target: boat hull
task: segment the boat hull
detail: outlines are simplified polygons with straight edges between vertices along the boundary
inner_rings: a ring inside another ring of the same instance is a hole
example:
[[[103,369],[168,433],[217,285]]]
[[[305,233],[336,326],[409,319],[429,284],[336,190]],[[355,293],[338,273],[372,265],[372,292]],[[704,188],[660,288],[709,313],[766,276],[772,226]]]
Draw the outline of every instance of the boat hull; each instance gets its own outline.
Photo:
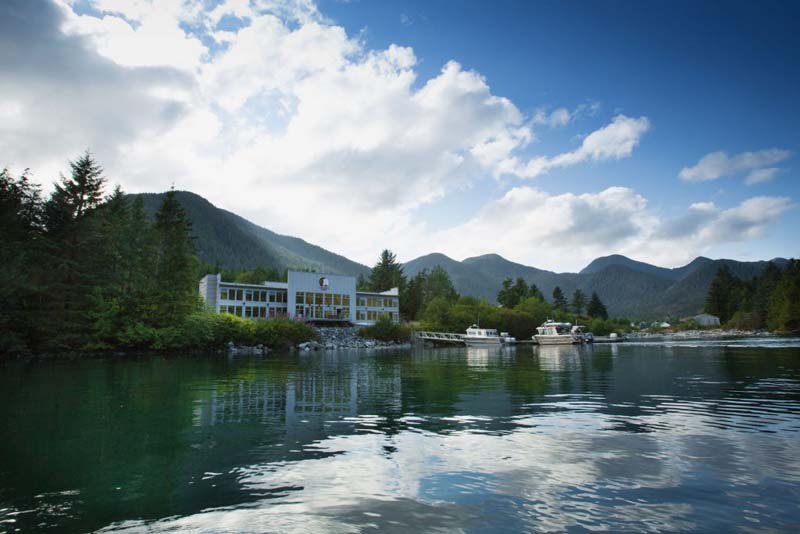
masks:
[[[577,344],[580,342],[574,339],[570,336],[564,335],[562,336],[534,335],[533,338],[539,345],[566,345]]]
[[[465,337],[464,341],[467,347],[497,347],[501,346],[500,338],[471,338]]]

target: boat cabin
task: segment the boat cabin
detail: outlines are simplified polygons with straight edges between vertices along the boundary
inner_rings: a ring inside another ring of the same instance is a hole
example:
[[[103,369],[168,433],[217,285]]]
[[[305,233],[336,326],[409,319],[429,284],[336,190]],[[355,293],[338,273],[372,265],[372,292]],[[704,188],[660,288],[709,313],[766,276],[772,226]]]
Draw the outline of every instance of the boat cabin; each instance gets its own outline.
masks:
[[[477,325],[473,325],[468,328],[466,332],[467,336],[474,337],[498,337],[497,330],[493,329],[480,329]]]

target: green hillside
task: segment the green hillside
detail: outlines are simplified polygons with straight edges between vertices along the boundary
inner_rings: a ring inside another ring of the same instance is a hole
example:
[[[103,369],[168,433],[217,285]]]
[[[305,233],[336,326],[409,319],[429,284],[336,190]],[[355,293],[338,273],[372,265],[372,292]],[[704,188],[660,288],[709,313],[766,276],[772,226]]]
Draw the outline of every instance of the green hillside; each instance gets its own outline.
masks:
[[[726,264],[733,274],[742,278],[750,278],[760,273],[769,262],[743,262],[699,257],[683,267],[669,269],[615,255],[598,258],[578,273],[558,273],[516,263],[495,254],[489,254],[458,261],[439,253],[432,253],[404,263],[404,272],[410,277],[425,269],[440,265],[448,272],[457,291],[461,294],[482,297],[493,303],[505,277],[522,278],[528,283],[534,283],[549,299],[554,287],[560,286],[568,298],[578,287],[588,295],[596,291],[612,315],[636,318],[661,318],[668,316],[695,314],[702,309],[708,288],[718,268]],[[237,215],[216,207],[198,194],[180,191],[176,196],[192,221],[197,253],[207,263],[229,269],[250,269],[261,266],[279,269],[307,269],[338,274],[356,275],[369,273],[368,267],[295,237],[282,235],[252,223]],[[163,194],[140,194],[151,217],[162,201]],[[786,260],[774,259],[779,266],[785,266]]]
[[[307,269],[337,274],[356,275],[369,272],[370,268],[297,238],[281,235],[254,224],[237,215],[216,207],[204,198],[191,192],[179,191],[175,194],[192,222],[192,231],[198,256],[209,264],[232,269],[252,269],[259,266],[271,267],[280,270],[287,269]],[[140,195],[143,199],[147,213],[151,216],[156,212],[165,194],[146,193]]]
[[[596,291],[612,315],[639,318],[659,318],[678,315],[683,316],[697,313],[702,309],[708,288],[718,268],[726,264],[737,277],[748,278],[757,275],[765,268],[768,262],[742,262],[731,260],[715,260],[699,257],[683,267],[668,269],[633,260],[619,254],[596,259],[579,273],[556,273],[512,262],[496,254],[492,254],[469,258],[459,262],[441,254],[430,254],[405,263],[404,270],[409,275],[414,275],[423,268],[429,269],[438,263],[450,273],[457,291],[463,294],[483,297],[493,302],[505,277],[522,278],[528,283],[534,283],[549,298],[555,286],[559,286],[568,297],[579,287],[586,295]],[[779,266],[784,266],[786,259],[774,259]]]

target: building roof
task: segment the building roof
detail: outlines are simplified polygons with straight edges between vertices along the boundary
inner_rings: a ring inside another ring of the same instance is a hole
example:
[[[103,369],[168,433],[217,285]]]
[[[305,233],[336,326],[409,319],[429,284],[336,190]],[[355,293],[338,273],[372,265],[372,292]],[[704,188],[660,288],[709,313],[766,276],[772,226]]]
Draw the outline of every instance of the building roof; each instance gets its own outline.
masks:
[[[362,291],[358,290],[355,292],[359,295],[363,295],[386,296],[399,296],[399,288],[395,287],[383,292],[378,292]]]

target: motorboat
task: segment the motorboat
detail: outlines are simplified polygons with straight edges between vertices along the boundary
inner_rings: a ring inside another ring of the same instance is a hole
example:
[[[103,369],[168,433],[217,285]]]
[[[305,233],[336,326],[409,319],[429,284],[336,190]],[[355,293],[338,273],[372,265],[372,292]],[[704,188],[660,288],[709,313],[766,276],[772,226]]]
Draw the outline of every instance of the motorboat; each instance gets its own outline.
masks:
[[[470,347],[501,346],[501,338],[498,334],[497,330],[481,328],[477,325],[472,325],[466,330],[466,334],[463,339],[466,345]]]
[[[537,333],[532,337],[535,342],[541,345],[554,345],[577,344],[584,342],[584,327],[566,322],[559,322],[548,320],[539,327],[537,327]]]
[[[502,332],[500,333],[501,343],[504,345],[512,345],[516,344],[516,338],[512,336],[507,332]]]

